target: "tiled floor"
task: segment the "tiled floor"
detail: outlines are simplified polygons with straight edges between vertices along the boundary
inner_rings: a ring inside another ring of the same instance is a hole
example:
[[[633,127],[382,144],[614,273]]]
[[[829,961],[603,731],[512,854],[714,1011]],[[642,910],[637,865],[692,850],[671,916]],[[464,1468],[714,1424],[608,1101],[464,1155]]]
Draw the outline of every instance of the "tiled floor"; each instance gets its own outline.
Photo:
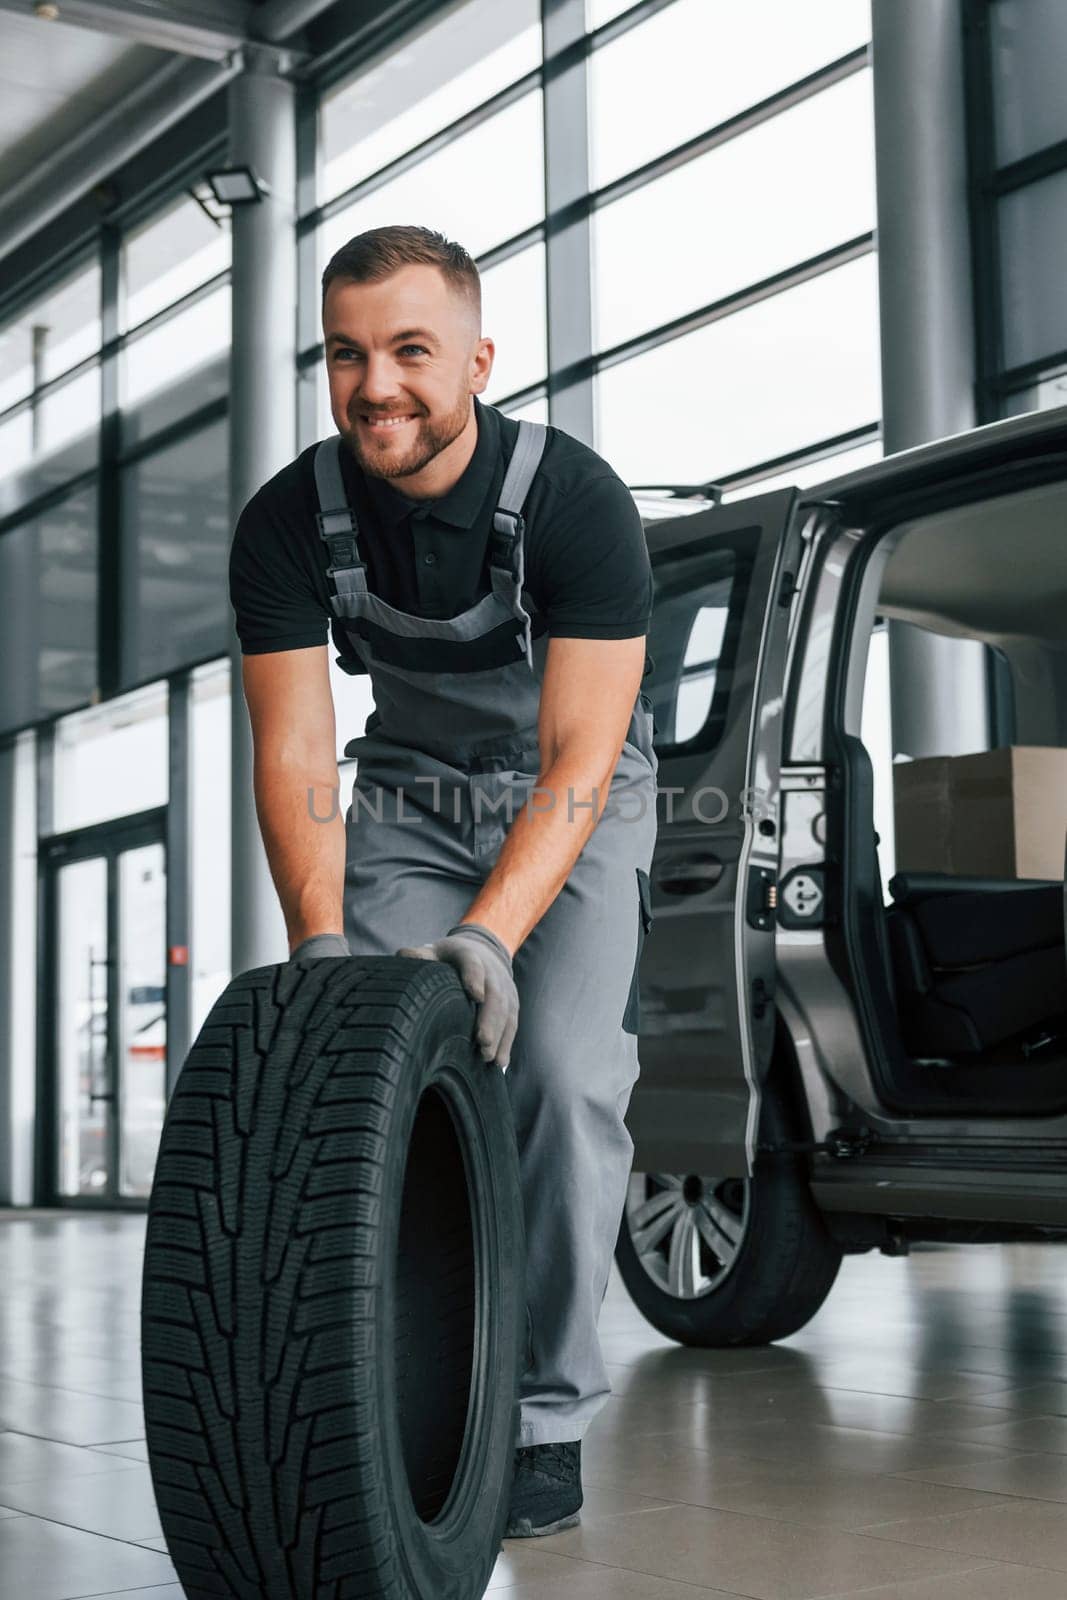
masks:
[[[701,1596],[745,1596],[768,1600],[1065,1600],[1067,1592],[1067,1288],[1062,1247],[969,1248],[924,1250],[903,1261],[870,1256],[848,1260],[830,1300],[808,1329],[785,1344],[756,1351],[686,1352],[658,1336],[636,1313],[616,1278],[600,1325],[615,1392],[588,1435],[583,1451],[586,1499],[581,1526],[562,1535],[504,1546],[489,1591],[521,1600],[697,1600]],[[137,1372],[142,1217],[0,1214],[0,1590],[4,1600],[60,1600],[109,1595],[131,1600],[181,1600],[164,1546],[145,1459]]]

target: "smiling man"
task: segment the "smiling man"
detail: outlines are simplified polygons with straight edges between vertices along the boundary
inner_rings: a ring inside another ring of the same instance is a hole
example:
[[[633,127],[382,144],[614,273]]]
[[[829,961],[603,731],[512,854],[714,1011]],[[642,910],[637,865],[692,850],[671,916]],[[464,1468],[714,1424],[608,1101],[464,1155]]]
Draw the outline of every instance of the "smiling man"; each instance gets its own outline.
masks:
[[[323,331],[335,436],[310,447],[261,488],[241,513],[233,540],[229,574],[255,751],[255,797],[264,843],[288,928],[291,958],[401,954],[452,963],[477,1006],[475,1035],[489,1070],[505,1070],[518,1144],[526,1223],[528,1339],[507,1536],[550,1533],[579,1521],[581,1437],[611,1392],[596,1333],[634,1149],[623,1119],[638,1074],[636,969],[649,919],[648,876],[657,829],[651,707],[640,693],[652,581],[641,521],[625,484],[595,451],[558,428],[514,419],[477,398],[488,386],[496,347],[481,331],[480,275],[463,247],[421,226],[387,226],[356,236],[334,255],[323,275]],[[309,789],[337,789],[336,738],[325,637],[327,619],[344,669],[369,673],[376,709],[344,753],[360,758],[347,816],[317,822],[306,801]]]

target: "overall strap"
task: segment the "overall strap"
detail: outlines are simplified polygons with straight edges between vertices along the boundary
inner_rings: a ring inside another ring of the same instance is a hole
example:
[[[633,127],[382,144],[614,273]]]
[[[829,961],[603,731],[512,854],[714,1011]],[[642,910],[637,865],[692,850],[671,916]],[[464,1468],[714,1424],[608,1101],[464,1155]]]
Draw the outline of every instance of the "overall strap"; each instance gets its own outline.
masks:
[[[547,430],[544,425],[521,418],[518,423],[518,435],[501,489],[498,504],[493,517],[493,531],[490,536],[490,561],[492,566],[503,569],[513,578],[518,576],[515,553],[525,527],[521,512],[540,463],[547,441]]]
[[[361,591],[365,586],[364,564],[359,555],[357,542],[358,526],[355,514],[347,499],[340,465],[341,437],[337,435],[320,443],[315,451],[314,470],[319,507],[316,520],[320,536],[326,543],[331,559],[326,573],[333,580],[332,593],[339,597]]]
[[[509,604],[521,622],[520,652],[533,672],[532,622],[522,603],[522,592],[525,574],[524,543],[525,522],[521,513],[547,443],[547,427],[522,418],[517,425],[519,430],[501,489],[489,541],[492,590]]]

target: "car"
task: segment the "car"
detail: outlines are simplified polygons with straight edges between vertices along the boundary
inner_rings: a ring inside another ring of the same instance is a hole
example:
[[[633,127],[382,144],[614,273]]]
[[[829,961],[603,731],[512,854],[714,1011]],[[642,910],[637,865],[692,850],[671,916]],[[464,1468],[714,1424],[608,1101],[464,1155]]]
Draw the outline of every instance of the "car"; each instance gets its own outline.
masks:
[[[980,857],[994,829],[1013,826],[1004,782],[976,812],[943,814],[932,792],[912,811],[895,872],[890,870],[895,785],[898,828],[908,763],[891,757],[878,675],[887,634],[973,642],[952,659],[985,675],[995,727],[972,745],[1036,752],[1052,774],[1067,757],[1067,408],[1006,420],[905,452],[806,490],[786,487],[733,500],[683,486],[657,501],[637,490],[656,584],[642,696],[654,715],[660,825],[651,874],[651,917],[639,956],[639,1076],[626,1114],[635,1154],[615,1256],[631,1298],[657,1329],[682,1343],[709,1347],[766,1343],[798,1331],[824,1302],[847,1252],[905,1253],[914,1243],[1067,1239],[1067,969],[1065,965],[1063,856],[1067,785],[1043,779],[1032,816],[1014,820],[1041,833],[1041,868],[974,871],[937,855],[969,839]],[[918,755],[957,757],[961,745],[942,730]],[[934,675],[924,685],[928,702],[950,686]]]

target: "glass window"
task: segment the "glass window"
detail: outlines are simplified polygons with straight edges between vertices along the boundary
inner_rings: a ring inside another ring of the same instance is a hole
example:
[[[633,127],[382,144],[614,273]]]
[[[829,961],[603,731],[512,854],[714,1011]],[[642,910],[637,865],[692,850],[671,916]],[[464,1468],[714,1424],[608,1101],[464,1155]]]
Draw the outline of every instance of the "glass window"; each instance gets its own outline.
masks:
[[[132,339],[120,357],[120,403],[123,409],[122,428],[124,447],[137,443],[228,392],[231,337],[231,287],[224,284],[200,300]]]
[[[482,329],[484,336],[492,338],[495,346],[494,364],[484,399],[495,404],[495,397],[515,393],[542,380],[547,372],[547,345],[545,291],[545,250],[541,242],[482,274]]]
[[[874,228],[874,156],[870,71],[863,71],[593,214],[594,290],[598,349],[603,349],[741,289]]]
[[[317,430],[315,438],[320,439],[333,436],[338,430],[332,416],[326,364],[324,359],[320,359],[313,366],[306,369],[302,381],[314,383],[316,424]]]
[[[95,261],[64,280],[44,298],[35,302],[0,330],[0,411],[5,410],[45,383],[67,371],[99,349],[101,343],[100,294],[100,267]]]
[[[1067,171],[1063,171],[1003,196],[999,203],[999,219],[1004,328],[1004,361],[1009,368],[1067,349],[1067,297],[1063,293],[1064,263],[1067,258]]]
[[[440,231],[460,243],[475,257],[540,221],[545,212],[542,140],[542,95],[538,89],[332,218],[320,231],[321,267],[346,240],[370,228],[398,222],[414,222]]]
[[[348,674],[337,663],[338,649],[333,640],[331,631],[328,647],[330,679],[334,705],[337,758],[340,764],[344,754],[344,747],[348,741],[364,733],[367,719],[375,708],[370,677],[367,673]],[[316,795],[316,809],[324,815],[329,813],[329,798],[324,795]],[[342,810],[346,799],[342,790],[341,800]]]
[[[376,65],[325,96],[320,113],[320,204],[336,197],[540,65],[541,42],[538,0],[470,0],[441,20],[395,45]]]
[[[101,407],[100,371],[95,365],[81,371],[55,387],[24,402],[23,406],[0,421],[0,515],[7,515],[34,498],[97,466]]]
[[[1007,396],[1003,405],[1003,415],[1010,416],[1067,405],[1067,372],[1061,368],[1042,375],[1025,386]]]
[[[876,261],[872,253],[604,371],[596,378],[597,449],[629,483],[704,482],[877,420],[881,413],[879,385],[879,337]]]
[[[744,586],[735,584],[735,551],[723,549],[673,561],[655,568],[655,596],[647,649],[654,668],[641,686],[652,700],[657,749],[688,744],[710,750],[721,736],[724,721],[729,649],[735,646]],[[729,645],[727,638],[730,621],[734,623]]]
[[[648,488],[634,488],[633,495],[645,526],[655,521],[666,520],[707,510],[712,502],[703,494],[675,495],[664,489]]]
[[[876,852],[880,875],[883,900],[888,903],[888,884],[895,871],[895,822],[893,800],[892,722],[888,626],[878,626],[871,634],[867,658],[862,705],[860,737],[871,759],[872,770],[874,826],[878,839]]]
[[[868,41],[870,37],[870,0],[821,0],[818,6],[798,5],[795,0],[749,0],[742,6],[731,0],[679,0],[593,53],[590,63],[590,130],[594,186],[598,188],[690,138],[726,120]],[[649,66],[669,62],[669,69],[657,77]]]
[[[57,1145],[59,1193],[64,1195],[97,1194],[107,1183],[107,1103],[110,1085],[107,1043],[107,988],[109,933],[106,857],[98,856],[61,865],[56,878],[57,910],[61,934],[55,974],[56,996],[55,1029],[57,1052]]]
[[[5,598],[5,621],[0,633],[0,729],[9,730],[89,702],[97,681],[97,508],[95,487],[82,490],[0,536],[0,592]]]
[[[881,460],[884,452],[881,439],[873,439],[835,453],[782,470],[741,488],[726,491],[724,500],[732,501],[790,486],[805,488],[831,480]]]
[[[706,595],[692,619],[682,658],[681,676],[677,690],[675,740],[682,744],[694,737],[704,725],[712,703],[729,610],[728,595],[716,595],[711,601]]]
[[[136,813],[168,802],[168,699],[166,683],[157,683],[59,720],[56,725],[53,830],[60,832]]]
[[[1063,70],[1067,54],[1067,9],[1061,0],[997,0],[989,7],[994,85],[994,110],[996,130],[996,159],[1001,166],[1067,138],[1067,97],[1064,93]]]
[[[166,873],[164,844],[156,842],[124,850],[117,858],[118,947],[111,958],[117,961],[119,1003],[116,1036],[119,1065],[117,1080],[120,1158],[117,1190],[123,1196],[149,1197],[166,1103]]]
[[[194,669],[190,676],[190,711],[191,813],[187,846],[191,852],[190,952],[192,1025],[194,1038],[231,976],[231,747],[230,661],[224,658]]]
[[[231,265],[231,237],[229,219],[215,223],[193,199],[184,196],[160,215],[130,235],[123,243],[122,329],[132,329]]]
[[[18,493],[11,480],[21,473],[34,457],[34,439],[36,420],[34,409],[31,405],[26,405],[0,419],[0,478],[3,512],[8,513],[18,502]]]
[[[226,571],[231,533],[228,500],[228,423],[221,421],[122,469],[121,513],[134,570],[125,577],[124,592],[132,598],[122,618],[124,668],[127,681],[138,682],[226,652],[232,629]]]
[[[8,796],[7,827],[5,840],[9,927],[18,928],[18,938],[4,938],[4,959],[8,997],[5,1024],[8,1040],[18,1040],[18,1047],[5,1056],[7,1178],[6,1204],[32,1206],[34,1197],[34,1138],[37,1113],[37,1056],[38,1010],[37,999],[38,901],[37,734],[29,729],[9,740],[3,762]]]
[[[612,20],[634,4],[636,0],[586,0],[586,31],[592,31]]]
[[[526,419],[539,423],[547,425],[549,421],[549,413],[548,402],[546,398],[540,397],[518,408],[503,408],[506,415],[519,419]]]

